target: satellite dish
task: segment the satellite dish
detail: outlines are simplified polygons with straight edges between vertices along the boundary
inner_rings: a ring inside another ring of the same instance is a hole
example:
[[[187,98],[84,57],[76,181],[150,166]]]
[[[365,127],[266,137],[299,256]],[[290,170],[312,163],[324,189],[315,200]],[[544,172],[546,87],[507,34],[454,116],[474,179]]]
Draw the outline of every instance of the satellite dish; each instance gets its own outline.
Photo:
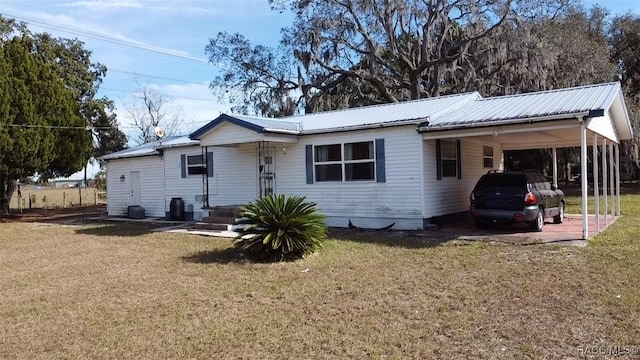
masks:
[[[165,135],[165,131],[161,128],[159,127],[155,127],[154,132],[158,139],[162,139]]]

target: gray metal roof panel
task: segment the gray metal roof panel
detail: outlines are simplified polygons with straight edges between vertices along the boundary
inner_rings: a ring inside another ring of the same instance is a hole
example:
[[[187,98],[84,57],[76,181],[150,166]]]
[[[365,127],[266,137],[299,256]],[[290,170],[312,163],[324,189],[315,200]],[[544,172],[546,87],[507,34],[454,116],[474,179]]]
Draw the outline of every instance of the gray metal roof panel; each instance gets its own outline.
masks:
[[[530,93],[478,99],[454,110],[440,114],[436,117],[431,118],[429,128],[445,127],[483,123],[498,122],[503,120],[524,119],[549,116],[578,114],[593,110],[606,109],[611,105],[616,95],[620,90],[619,83],[600,84]]]
[[[233,114],[228,116],[230,116],[235,118],[252,124],[260,127],[264,129],[278,130],[293,131],[299,131],[299,124],[297,121],[289,120],[292,118],[281,118],[277,119],[258,117],[243,115],[239,115]]]
[[[409,120],[425,121],[439,114],[459,107],[481,97],[477,92],[469,93],[450,95],[403,102],[378,105],[315,113],[285,118],[283,119],[301,122],[302,133],[309,132],[315,132],[330,131],[338,129],[360,127],[370,125],[378,125],[405,122]]]
[[[192,146],[197,144],[200,142],[192,140],[187,136],[183,136],[179,137],[175,137],[143,144],[130,148],[126,149],[100,157],[100,160],[111,160],[125,158],[130,158],[155,155],[159,154],[157,149]]]

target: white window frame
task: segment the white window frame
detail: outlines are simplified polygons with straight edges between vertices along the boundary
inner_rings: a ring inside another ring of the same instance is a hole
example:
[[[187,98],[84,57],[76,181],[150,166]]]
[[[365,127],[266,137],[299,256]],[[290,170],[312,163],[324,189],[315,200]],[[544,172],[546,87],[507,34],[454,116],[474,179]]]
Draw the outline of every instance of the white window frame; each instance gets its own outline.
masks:
[[[313,146],[313,161],[314,181],[322,183],[329,182],[376,182],[376,145],[374,140],[364,140],[362,141],[357,141],[337,143],[319,144]],[[346,177],[346,165],[351,164],[357,164],[360,163],[373,163],[373,177],[370,179],[364,179],[348,180]],[[372,143],[372,154],[370,159],[346,160],[346,145],[353,144],[358,143]],[[316,166],[320,165],[337,165],[341,165],[341,180],[318,180],[316,170]],[[335,146],[340,145],[340,161],[330,161],[316,162],[316,148],[324,146]]]
[[[483,145],[483,168],[494,168],[494,158],[495,160],[494,151],[494,147],[489,145]],[[486,155],[485,150],[487,148],[491,149],[491,156]],[[490,160],[491,162],[491,166],[487,166],[486,161],[487,161]]]

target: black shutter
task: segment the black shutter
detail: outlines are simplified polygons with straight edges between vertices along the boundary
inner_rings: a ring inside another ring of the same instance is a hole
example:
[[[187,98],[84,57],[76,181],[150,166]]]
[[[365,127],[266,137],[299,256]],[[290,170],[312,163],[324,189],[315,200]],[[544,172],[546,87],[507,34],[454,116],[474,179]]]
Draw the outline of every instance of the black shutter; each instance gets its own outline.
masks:
[[[186,179],[187,175],[186,160],[186,156],[187,155],[183,154],[181,156],[181,177]]]
[[[375,139],[376,165],[375,163],[376,169],[376,182],[381,183],[387,182],[386,181],[385,156],[385,152],[384,139]]]
[[[314,182],[313,169],[313,146],[311,145],[306,145],[305,149],[306,155],[306,176],[307,184],[313,184]]]
[[[457,152],[456,150],[457,170],[457,177],[458,179],[462,179],[461,168],[462,170],[461,157],[461,142],[460,140],[456,140]]]
[[[209,177],[213,177],[214,175],[213,156],[213,152],[207,152],[207,176]]]
[[[438,139],[435,140],[436,144],[436,168],[437,180],[442,180],[442,174],[441,153],[441,141]]]

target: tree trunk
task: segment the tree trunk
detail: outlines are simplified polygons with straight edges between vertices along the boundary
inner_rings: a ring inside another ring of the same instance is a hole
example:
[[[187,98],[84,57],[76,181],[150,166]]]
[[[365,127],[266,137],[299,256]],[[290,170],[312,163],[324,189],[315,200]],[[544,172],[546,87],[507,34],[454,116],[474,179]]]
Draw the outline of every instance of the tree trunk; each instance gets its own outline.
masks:
[[[0,217],[4,215],[9,215],[9,208],[10,202],[17,185],[17,180],[9,178],[8,176],[0,174]]]
[[[17,184],[17,180],[7,177],[3,177],[0,180],[1,185],[0,186],[0,193],[2,193],[2,199],[0,202],[0,212],[4,215],[9,215],[9,209],[11,200],[16,189]]]
[[[8,203],[6,200],[6,195],[4,177],[1,173],[0,175],[0,218],[2,218],[4,214],[5,216],[5,211],[8,211]]]

